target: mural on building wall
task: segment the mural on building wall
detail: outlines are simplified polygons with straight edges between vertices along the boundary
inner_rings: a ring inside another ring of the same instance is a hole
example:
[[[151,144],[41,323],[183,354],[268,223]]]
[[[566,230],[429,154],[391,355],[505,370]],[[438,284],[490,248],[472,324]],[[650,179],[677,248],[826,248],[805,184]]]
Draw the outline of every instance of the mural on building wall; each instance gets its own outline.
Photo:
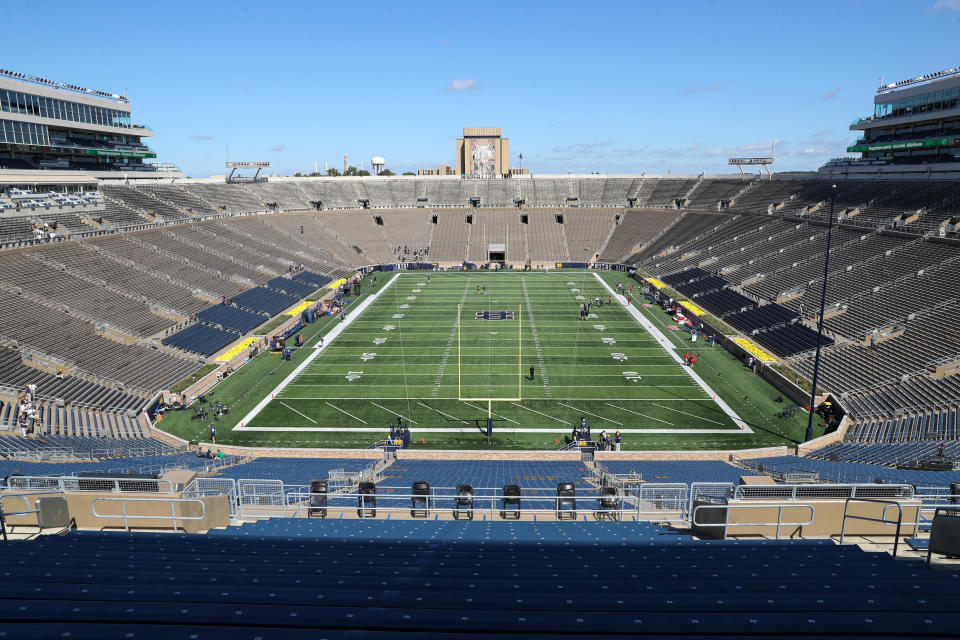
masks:
[[[490,178],[494,177],[495,167],[495,141],[492,139],[478,139],[473,141],[472,145],[471,160],[471,173],[478,178]]]

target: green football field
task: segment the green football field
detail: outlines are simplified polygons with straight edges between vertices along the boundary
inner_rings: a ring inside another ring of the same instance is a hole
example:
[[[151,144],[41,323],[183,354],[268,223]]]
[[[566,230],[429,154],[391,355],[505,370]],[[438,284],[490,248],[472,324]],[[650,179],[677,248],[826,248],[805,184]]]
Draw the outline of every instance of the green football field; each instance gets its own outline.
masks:
[[[597,317],[579,321],[579,298],[610,297],[594,273],[612,287],[633,282],[623,273],[582,271],[407,273],[374,273],[363,278],[363,293],[352,301],[342,335],[330,340],[340,321],[326,316],[302,329],[306,346],[294,350],[292,362],[283,362],[275,353],[261,352],[208,393],[232,408],[217,424],[217,443],[249,446],[363,448],[388,436],[388,426],[401,415],[411,428],[414,448],[449,449],[556,449],[583,415],[595,430],[622,431],[624,449],[667,450],[738,449],[795,444],[802,440],[807,418],[802,411],[791,417],[777,417],[785,404],[774,402],[779,393],[720,346],[693,345],[698,357],[694,370],[712,391],[708,395],[624,307],[615,303],[590,310]],[[691,347],[688,334],[674,329],[667,313],[631,295],[633,310],[665,337],[670,349],[681,355]],[[191,442],[208,441],[208,425],[192,419],[190,410],[168,413],[158,427]],[[747,426],[743,431],[711,397],[715,393]],[[489,443],[484,432],[489,410],[493,417],[493,439]],[[303,364],[301,372],[284,387],[281,383]],[[315,349],[321,335],[328,337],[322,350]],[[493,312],[492,319],[477,319],[477,313]],[[358,311],[375,295],[375,302],[363,312]],[[815,436],[823,433],[822,423],[816,421]],[[252,420],[245,417],[262,407]]]
[[[241,430],[245,431],[318,433],[349,432],[371,442],[386,435],[387,426],[400,418],[410,426],[415,440],[481,434],[489,415],[496,435],[550,434],[538,440],[560,439],[584,416],[595,432],[622,430],[625,440],[636,440],[647,434],[683,436],[729,433],[747,440],[750,434],[731,418],[616,300],[610,303],[610,293],[592,272],[431,272],[379,274],[383,285],[377,300],[332,341]],[[578,315],[582,303],[602,298],[604,304],[591,307],[585,320]],[[619,274],[605,274],[609,281],[633,282]],[[317,337],[305,345],[314,348]]]

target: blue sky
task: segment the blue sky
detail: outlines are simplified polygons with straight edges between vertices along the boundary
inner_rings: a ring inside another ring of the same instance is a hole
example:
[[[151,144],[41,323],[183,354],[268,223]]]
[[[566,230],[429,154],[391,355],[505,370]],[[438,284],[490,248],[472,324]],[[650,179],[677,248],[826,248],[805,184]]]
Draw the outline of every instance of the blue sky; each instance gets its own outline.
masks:
[[[345,153],[356,166],[380,154],[395,173],[454,161],[455,140],[465,126],[499,126],[510,140],[511,164],[522,161],[533,173],[665,173],[728,172],[727,155],[761,153],[776,139],[776,170],[813,170],[856,139],[848,123],[872,111],[872,98],[881,78],[888,83],[960,64],[960,0],[847,0],[795,2],[605,2],[420,3],[174,2],[17,2],[3,8],[7,24],[23,26],[4,30],[4,68],[112,92],[128,91],[135,121],[149,124],[158,134],[148,142],[162,161],[173,161],[192,177],[223,173],[225,145],[235,160],[270,160],[276,173],[311,172],[315,162],[340,167]]]

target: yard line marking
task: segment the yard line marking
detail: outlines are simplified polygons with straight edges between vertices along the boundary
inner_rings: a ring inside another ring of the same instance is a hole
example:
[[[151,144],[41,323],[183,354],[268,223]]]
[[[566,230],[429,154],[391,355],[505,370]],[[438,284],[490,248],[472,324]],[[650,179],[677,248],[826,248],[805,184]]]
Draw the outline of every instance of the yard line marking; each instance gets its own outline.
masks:
[[[329,402],[324,401],[324,405],[325,404],[344,414],[349,416],[365,424],[369,424],[367,422],[337,407]]]
[[[684,364],[676,350],[681,346],[674,343],[657,328],[642,311],[630,304],[625,296],[617,293],[595,272],[594,277],[625,310],[641,326],[660,344],[671,358],[679,364]],[[734,423],[740,427],[739,432],[743,434],[750,434],[754,433],[744,420],[718,395],[712,389],[700,375],[693,371],[692,367],[683,366],[683,368],[693,381],[709,396],[713,396],[715,402]]]
[[[398,413],[392,411],[383,406],[371,401],[371,404],[383,410],[396,416],[407,420],[413,424],[419,424],[408,417],[402,415]]]
[[[491,410],[491,414],[514,424],[521,424],[517,422],[503,416],[499,414],[493,413]],[[483,408],[472,404],[467,402],[462,403],[466,405],[479,410],[483,411]]]
[[[693,417],[697,418],[697,419],[711,422],[719,425],[723,425],[724,423],[713,420],[692,414],[676,409],[660,405],[655,403],[650,403],[655,406]]]
[[[529,411],[533,412],[542,416],[547,417],[563,424],[568,424],[564,421],[549,415],[513,402],[510,402],[510,404]]]
[[[416,403],[445,417],[447,417],[457,421],[463,424],[469,424],[469,422],[456,417],[438,410],[423,403],[419,401]]]
[[[295,413],[305,418],[315,424],[319,424],[315,420],[295,409],[291,407],[284,402],[278,401],[279,403]]]
[[[623,424],[605,417],[595,414],[586,411],[563,403],[557,403],[563,406],[573,409],[578,412],[598,418],[602,420],[610,422],[619,426],[623,426]]]
[[[634,411],[605,402],[604,404],[613,408],[647,418],[673,426],[675,426],[674,424],[667,421],[663,420],[638,412]]]
[[[270,401],[274,396],[282,391],[305,369],[342,333],[368,308],[395,282],[399,275],[399,273],[382,286],[381,290],[359,303],[356,308],[351,308],[349,315],[326,334],[324,347],[312,349],[307,358],[290,373],[269,395],[265,395],[263,399],[234,426],[232,430],[243,430],[245,425],[255,418]]]
[[[532,305],[529,296],[526,284],[526,278],[521,278],[521,283],[527,310],[527,316],[533,339],[541,376],[541,381],[547,397],[551,397],[551,387],[545,364],[536,326]]]

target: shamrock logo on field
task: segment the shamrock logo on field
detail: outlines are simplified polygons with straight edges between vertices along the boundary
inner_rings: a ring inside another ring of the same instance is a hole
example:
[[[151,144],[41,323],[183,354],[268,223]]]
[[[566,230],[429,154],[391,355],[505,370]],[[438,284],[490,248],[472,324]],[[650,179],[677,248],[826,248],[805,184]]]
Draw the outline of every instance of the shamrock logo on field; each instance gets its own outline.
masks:
[[[395,326],[391,324],[388,324],[383,326],[383,330],[387,331],[391,331],[395,329],[396,328]]]
[[[636,382],[642,379],[638,372],[634,371],[623,371],[622,373],[628,381]]]
[[[601,324],[595,324],[594,323],[593,328],[601,332],[605,330],[605,325]]]
[[[384,337],[378,337],[373,340],[373,343],[377,345],[385,343],[388,339]]]
[[[616,352],[615,353],[611,353],[611,355],[615,360],[622,361],[626,361],[628,358],[624,353]]]
[[[411,295],[406,297],[407,300],[416,300],[416,296]]]
[[[402,319],[404,316],[405,315],[401,313],[397,313],[392,315],[392,318],[397,319]]]
[[[603,343],[610,345],[616,344],[616,340],[614,338],[610,337],[603,337],[601,339]]]
[[[363,371],[349,371],[345,377],[349,381],[354,381],[362,376]]]
[[[372,360],[376,357],[376,353],[374,352],[365,352],[361,355],[361,359],[364,361]]]
[[[410,307],[410,305],[408,304],[403,304],[398,308],[405,309],[409,309]]]

